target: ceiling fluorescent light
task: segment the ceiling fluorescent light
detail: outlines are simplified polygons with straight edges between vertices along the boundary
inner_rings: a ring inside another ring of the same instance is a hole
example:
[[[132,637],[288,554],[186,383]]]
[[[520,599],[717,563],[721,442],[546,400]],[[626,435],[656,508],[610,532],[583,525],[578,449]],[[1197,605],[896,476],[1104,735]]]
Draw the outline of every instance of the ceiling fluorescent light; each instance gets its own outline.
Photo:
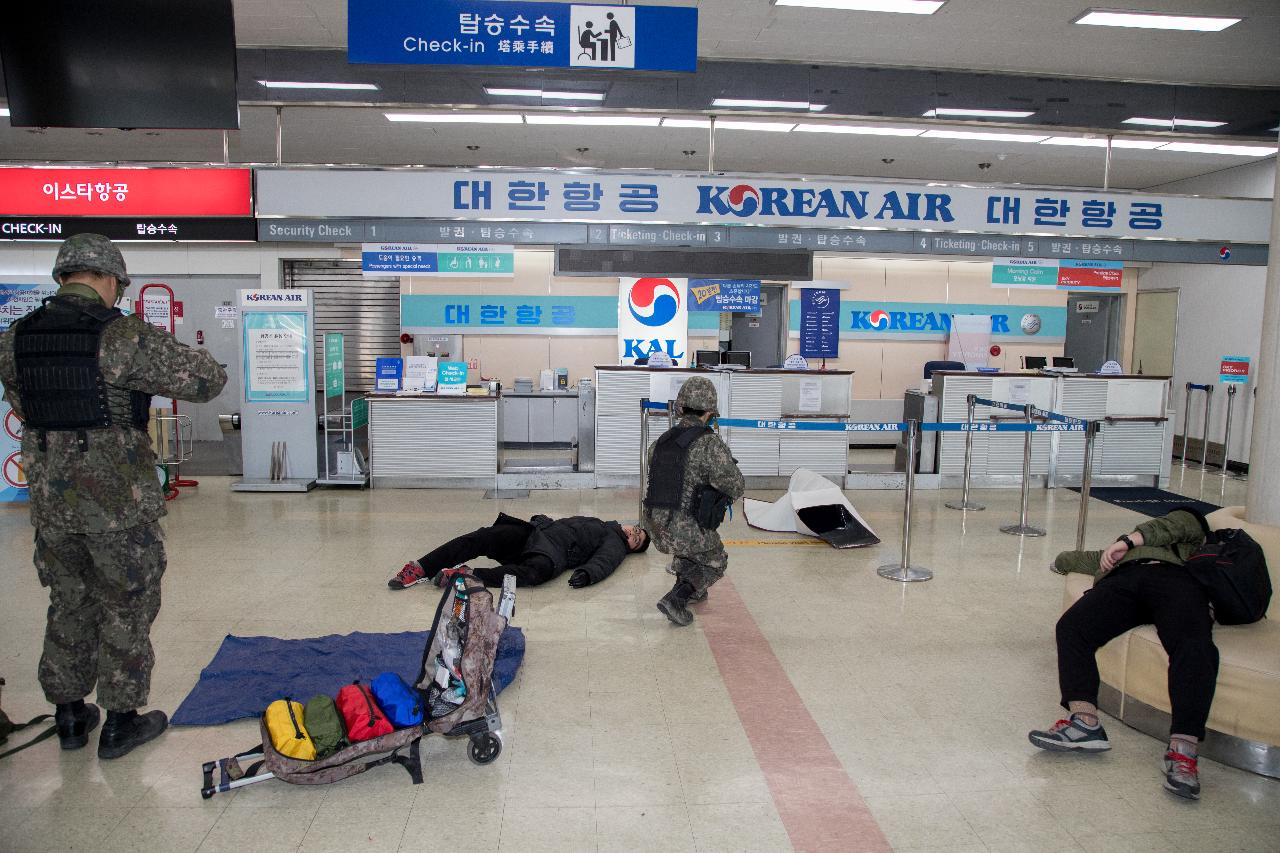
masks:
[[[524,118],[518,113],[478,113],[461,111],[450,113],[384,113],[387,119],[394,122],[455,123],[521,124]]]
[[[595,126],[658,126],[661,121],[661,117],[637,116],[606,116],[584,115],[559,115],[531,114],[526,116],[526,122],[531,125],[572,125]]]
[[[485,87],[486,93],[492,96],[507,97],[533,97],[545,99],[597,101],[603,101],[605,97],[604,93],[547,91],[540,89],[498,88]]]
[[[664,118],[662,121],[662,127],[683,128],[695,128],[706,129],[711,126],[711,121],[707,119]]]
[[[923,117],[931,118],[942,117],[979,117],[1002,118],[1025,118],[1034,115],[1035,111],[973,109],[951,108],[939,108],[930,110],[924,113]]]
[[[712,103],[713,107],[748,108],[771,109],[809,110],[812,105],[808,102],[764,100],[738,99],[717,98]],[[821,105],[820,109],[825,109],[826,105]]]
[[[1108,141],[1104,138],[1064,137],[1058,136],[1043,140],[1041,144],[1082,147],[1106,148]],[[1118,148],[1152,150],[1166,144],[1165,140],[1117,139],[1112,139],[1112,148]]]
[[[259,84],[267,88],[282,89],[297,89],[346,90],[375,91],[380,90],[376,84],[364,83],[336,83],[279,81],[259,80]]]
[[[729,120],[719,119],[716,123],[716,129],[723,129],[770,132],[789,132],[794,127],[794,123],[767,122],[763,121]]]
[[[1184,142],[1173,142],[1161,146],[1159,150],[1164,151],[1173,151],[1190,153],[1218,154],[1239,156],[1262,157],[1276,154],[1278,149],[1273,146],[1252,146],[1215,144]]]
[[[1104,10],[1090,9],[1074,20],[1074,24],[1117,27],[1208,32],[1218,32],[1240,22],[1241,18],[1229,17],[1172,15],[1159,13],[1116,10]]]
[[[853,11],[889,12],[927,15],[932,14],[944,5],[945,0],[774,0],[777,6],[792,6],[825,9]]]
[[[964,131],[936,130],[928,130],[922,134],[923,137],[930,138],[983,141],[1037,143],[1047,138],[1043,135],[1035,135],[1010,133]]]
[[[917,128],[882,126],[877,125],[865,126],[807,123],[796,124],[794,130],[798,132],[848,134],[910,137],[919,136],[924,132],[924,128]]]
[[[1206,128],[1215,128],[1224,126],[1227,122],[1221,121],[1212,121],[1177,118],[1170,119],[1146,117],[1130,117],[1121,122],[1127,124],[1166,128],[1183,127]]]

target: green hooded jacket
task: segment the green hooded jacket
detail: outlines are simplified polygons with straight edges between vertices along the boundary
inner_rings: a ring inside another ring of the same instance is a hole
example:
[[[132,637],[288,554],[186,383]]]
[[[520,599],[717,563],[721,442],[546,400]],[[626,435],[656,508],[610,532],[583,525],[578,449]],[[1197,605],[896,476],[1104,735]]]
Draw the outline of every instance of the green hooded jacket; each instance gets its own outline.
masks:
[[[1137,526],[1136,530],[1142,535],[1145,544],[1127,551],[1118,562],[1116,567],[1136,561],[1157,561],[1181,566],[1191,554],[1204,543],[1206,536],[1205,526],[1197,514],[1179,508],[1162,517],[1152,519]],[[1054,569],[1063,574],[1073,572],[1096,576],[1100,569],[1100,562],[1103,551],[1064,551],[1055,558]]]

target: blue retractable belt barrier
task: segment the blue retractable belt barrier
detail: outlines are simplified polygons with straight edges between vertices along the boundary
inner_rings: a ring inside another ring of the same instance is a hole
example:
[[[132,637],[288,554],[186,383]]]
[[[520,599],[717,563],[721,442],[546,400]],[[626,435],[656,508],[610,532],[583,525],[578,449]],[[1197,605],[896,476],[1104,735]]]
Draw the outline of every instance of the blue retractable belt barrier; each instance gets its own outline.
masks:
[[[717,418],[713,422],[720,427],[795,432],[904,432],[909,428],[906,422],[882,422],[812,421]],[[919,423],[920,430],[931,432],[1085,432],[1087,421],[1049,412],[1040,412],[1054,423],[999,423],[977,422]],[[667,412],[666,403],[642,402],[644,410]],[[1018,405],[979,400],[981,404],[1017,410],[1024,408]]]
[[[1187,383],[1186,387],[1187,389],[1202,390],[1208,390],[1210,385],[1204,384]]]
[[[1014,411],[1025,412],[1028,405],[1004,402],[975,397],[974,403],[980,405],[992,408],[997,408]]]
[[[1046,411],[1039,411],[1040,415],[1051,421],[1067,424],[1087,424],[1086,420],[1070,416],[1062,415],[1058,413]]]

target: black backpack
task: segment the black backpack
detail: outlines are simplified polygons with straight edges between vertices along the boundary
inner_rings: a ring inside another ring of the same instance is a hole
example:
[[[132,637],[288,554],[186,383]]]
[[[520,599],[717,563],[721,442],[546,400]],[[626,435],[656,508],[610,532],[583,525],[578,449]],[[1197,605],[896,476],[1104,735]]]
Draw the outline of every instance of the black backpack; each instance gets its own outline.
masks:
[[[1242,529],[1222,529],[1208,532],[1205,543],[1185,561],[1185,567],[1205,590],[1213,607],[1215,621],[1223,625],[1251,624],[1265,617],[1272,594],[1272,586],[1264,553],[1260,545]]]

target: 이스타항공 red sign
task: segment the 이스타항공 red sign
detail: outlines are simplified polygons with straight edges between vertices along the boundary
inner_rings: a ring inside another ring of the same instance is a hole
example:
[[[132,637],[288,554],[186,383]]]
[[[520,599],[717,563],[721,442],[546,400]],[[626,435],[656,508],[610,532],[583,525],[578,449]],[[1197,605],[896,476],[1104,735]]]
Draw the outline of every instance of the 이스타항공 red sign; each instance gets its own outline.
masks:
[[[253,216],[251,171],[247,169],[50,169],[13,167],[0,169],[0,215],[35,216]]]

